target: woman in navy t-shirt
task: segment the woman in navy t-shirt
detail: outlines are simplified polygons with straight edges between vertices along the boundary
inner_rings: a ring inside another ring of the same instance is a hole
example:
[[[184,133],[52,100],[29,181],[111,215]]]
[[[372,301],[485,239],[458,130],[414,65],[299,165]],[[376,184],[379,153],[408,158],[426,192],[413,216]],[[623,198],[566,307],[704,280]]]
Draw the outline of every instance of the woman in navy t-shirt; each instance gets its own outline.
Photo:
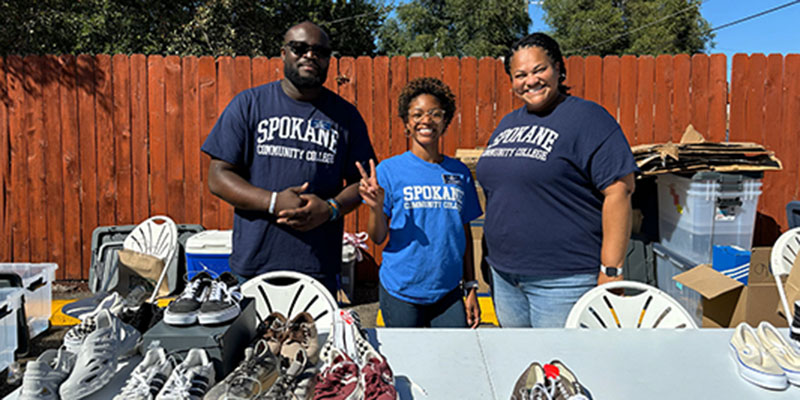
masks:
[[[495,129],[477,165],[477,177],[487,196],[484,232],[487,250],[485,258],[491,269],[494,302],[498,320],[503,327],[562,327],[572,306],[582,294],[598,284],[622,279],[622,267],[631,229],[631,210],[630,197],[634,188],[634,172],[638,171],[629,146],[617,122],[598,104],[569,95],[565,85],[566,69],[558,44],[546,34],[533,33],[515,43],[505,61],[514,94],[525,102],[524,106],[506,115]]]

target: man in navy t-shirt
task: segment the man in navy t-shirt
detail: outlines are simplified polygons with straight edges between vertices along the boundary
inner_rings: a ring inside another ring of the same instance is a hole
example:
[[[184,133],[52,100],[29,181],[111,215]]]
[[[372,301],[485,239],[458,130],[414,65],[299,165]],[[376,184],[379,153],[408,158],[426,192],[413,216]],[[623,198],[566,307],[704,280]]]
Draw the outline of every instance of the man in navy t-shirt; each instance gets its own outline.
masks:
[[[235,207],[231,269],[241,278],[249,278],[268,271],[291,270],[302,272],[319,280],[334,294],[336,286],[336,274],[340,271],[343,225],[342,216],[356,208],[361,202],[357,186],[360,176],[355,164],[375,157],[363,119],[354,106],[324,87],[331,51],[327,34],[313,23],[303,22],[286,31],[281,55],[284,63],[284,79],[246,90],[238,94],[225,109],[202,147],[202,151],[211,156],[208,179],[210,191]]]

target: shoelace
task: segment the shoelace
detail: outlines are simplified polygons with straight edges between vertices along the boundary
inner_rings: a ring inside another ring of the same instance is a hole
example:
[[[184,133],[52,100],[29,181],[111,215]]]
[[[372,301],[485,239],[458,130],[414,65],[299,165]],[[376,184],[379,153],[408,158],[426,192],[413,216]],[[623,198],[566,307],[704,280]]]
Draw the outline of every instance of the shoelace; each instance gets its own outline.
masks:
[[[211,301],[227,301],[234,302],[238,304],[242,296],[238,289],[238,286],[230,287],[226,284],[218,281],[214,281],[212,285],[208,300]]]
[[[147,377],[142,374],[134,372],[130,376],[126,382],[120,393],[121,396],[145,396],[150,393],[150,389],[149,385],[147,381]]]
[[[191,400],[191,396],[190,390],[193,384],[192,380],[196,374],[185,370],[185,369],[173,371],[173,374],[177,374],[175,378],[171,383],[171,384],[163,388],[164,394],[172,396],[181,400]]]
[[[189,286],[188,290],[184,290],[179,299],[200,299],[200,292],[204,283],[202,279],[197,279],[192,281],[190,286]]]
[[[521,398],[528,400],[553,400],[553,396],[549,393],[547,387],[541,383],[537,383],[526,393],[521,393]],[[521,392],[524,392],[524,389],[521,389]]]

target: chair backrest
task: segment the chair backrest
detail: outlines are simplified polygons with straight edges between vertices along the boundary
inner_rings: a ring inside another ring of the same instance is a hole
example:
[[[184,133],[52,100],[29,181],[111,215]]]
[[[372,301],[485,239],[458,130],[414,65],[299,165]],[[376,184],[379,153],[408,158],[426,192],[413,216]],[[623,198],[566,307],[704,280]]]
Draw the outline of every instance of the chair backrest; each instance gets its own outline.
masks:
[[[796,228],[800,227],[800,201],[791,201],[786,205],[787,218],[787,222],[788,228]]]
[[[340,310],[335,300],[326,288],[318,281],[302,273],[291,271],[272,271],[250,279],[241,286],[241,292],[246,296],[255,298],[257,316],[261,322],[272,312],[280,312],[289,320],[302,312],[307,312],[314,318],[318,331],[323,332],[330,331],[334,315]]]
[[[135,227],[125,238],[122,245],[126,249],[153,256],[161,259],[168,265],[177,252],[177,227],[174,221],[170,218],[166,216],[154,216],[144,221]]]
[[[800,249],[800,227],[789,230],[785,232],[777,239],[772,248],[770,256],[770,268],[772,275],[777,276],[788,275],[796,258]]]
[[[636,281],[621,281],[608,283],[594,288],[582,296],[571,309],[564,327],[571,328],[623,329],[660,328],[672,329],[677,328],[697,328],[696,324],[689,313],[674,299],[664,292],[654,287]],[[622,289],[640,291],[637,295],[622,296],[615,294],[609,290]]]

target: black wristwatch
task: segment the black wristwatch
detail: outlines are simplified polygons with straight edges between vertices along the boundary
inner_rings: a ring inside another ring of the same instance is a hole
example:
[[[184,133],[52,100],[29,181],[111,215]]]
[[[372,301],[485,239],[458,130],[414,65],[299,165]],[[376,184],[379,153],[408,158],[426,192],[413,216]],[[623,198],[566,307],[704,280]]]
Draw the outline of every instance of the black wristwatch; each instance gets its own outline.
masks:
[[[602,273],[610,277],[616,277],[622,275],[622,268],[611,267],[607,267],[607,266],[601,264],[600,269]]]

